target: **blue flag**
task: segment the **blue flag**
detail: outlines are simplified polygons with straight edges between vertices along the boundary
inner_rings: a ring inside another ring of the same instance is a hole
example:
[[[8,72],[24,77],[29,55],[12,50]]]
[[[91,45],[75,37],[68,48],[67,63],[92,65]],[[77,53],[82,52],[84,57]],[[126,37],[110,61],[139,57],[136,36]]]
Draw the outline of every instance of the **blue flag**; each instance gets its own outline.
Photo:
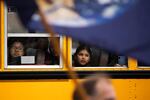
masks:
[[[86,0],[74,0],[74,5],[73,7],[61,5],[54,5],[53,9],[44,12],[46,16],[52,16],[52,18],[47,18],[49,25],[53,28],[55,32],[60,34],[70,36],[74,38],[89,44],[94,45],[98,47],[104,48],[112,52],[117,53],[123,55],[134,57],[143,62],[147,64],[150,64],[150,24],[150,0],[88,0],[85,2]],[[21,0],[10,0],[13,1],[18,4],[14,4],[19,8],[23,8],[18,12],[22,20],[26,27],[32,29],[37,30],[42,32],[45,31],[39,18],[38,19],[38,15],[34,13],[37,9],[35,3],[30,0],[30,2],[26,3],[28,1],[25,1],[17,2]],[[68,13],[69,17],[68,16],[61,20],[59,16],[57,21],[55,19],[56,17],[52,15],[60,9],[63,8],[62,13],[65,13],[70,12],[72,13]],[[75,15],[76,17],[71,18],[71,15]],[[27,6],[29,4],[32,6]],[[70,10],[65,10],[68,9]]]
[[[37,12],[37,6],[35,2],[33,1],[35,0],[5,0],[6,5],[10,7],[15,7],[17,10],[19,16],[23,24],[27,27],[28,24],[31,20],[31,16],[32,18],[33,12],[34,14],[36,10]]]

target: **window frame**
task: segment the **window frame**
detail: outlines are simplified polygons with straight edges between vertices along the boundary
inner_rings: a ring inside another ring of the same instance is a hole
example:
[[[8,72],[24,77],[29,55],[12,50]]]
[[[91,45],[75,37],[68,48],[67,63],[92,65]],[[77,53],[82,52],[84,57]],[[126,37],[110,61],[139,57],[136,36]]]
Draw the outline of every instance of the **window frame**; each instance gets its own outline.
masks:
[[[131,58],[128,57],[128,66],[126,67],[121,67],[107,66],[94,66],[90,67],[92,66],[86,67],[74,67],[73,66],[72,64],[72,44],[73,40],[70,38],[68,38],[68,47],[69,45],[68,49],[69,53],[68,51],[68,59],[69,57],[68,62],[71,67],[72,67],[74,68],[73,69],[74,69],[78,71],[85,71],[94,70],[92,71],[101,70],[129,70],[130,68],[129,67],[131,66],[130,62]]]
[[[5,43],[4,48],[4,67],[3,69],[7,71],[8,70],[18,70],[16,71],[22,70],[20,71],[25,70],[25,71],[28,70],[26,71],[31,70],[49,70],[53,69],[51,70],[55,69],[58,70],[58,69],[62,70],[63,68],[63,64],[64,66],[62,56],[60,53],[59,61],[59,65],[8,65],[8,60],[7,62],[8,56],[7,52],[8,48],[7,43],[8,39],[6,38],[11,37],[19,37],[17,38],[22,37],[48,37],[46,38],[51,37],[49,33],[18,33],[20,32],[13,33],[15,32],[11,33],[8,33],[7,31],[8,25],[7,27],[8,23],[8,14],[7,16],[8,11],[6,6],[4,6],[4,45]],[[63,36],[57,35],[55,35],[54,38],[57,37],[61,38],[60,39],[60,50],[64,50],[63,49],[64,48],[63,41],[65,41]],[[64,52],[66,51],[62,51]]]

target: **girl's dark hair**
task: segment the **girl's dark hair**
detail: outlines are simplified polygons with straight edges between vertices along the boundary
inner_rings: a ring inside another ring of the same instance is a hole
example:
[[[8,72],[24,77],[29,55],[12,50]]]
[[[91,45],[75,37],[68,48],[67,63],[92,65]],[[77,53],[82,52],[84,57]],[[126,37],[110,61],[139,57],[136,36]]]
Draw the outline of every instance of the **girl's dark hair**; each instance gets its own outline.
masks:
[[[79,45],[76,50],[76,51],[73,56],[74,64],[75,67],[80,67],[84,65],[82,65],[80,64],[77,59],[77,55],[80,51],[84,50],[88,50],[87,51],[90,55],[90,60],[88,64],[84,66],[91,65],[89,64],[91,63],[92,51],[91,50],[88,46],[84,45]]]

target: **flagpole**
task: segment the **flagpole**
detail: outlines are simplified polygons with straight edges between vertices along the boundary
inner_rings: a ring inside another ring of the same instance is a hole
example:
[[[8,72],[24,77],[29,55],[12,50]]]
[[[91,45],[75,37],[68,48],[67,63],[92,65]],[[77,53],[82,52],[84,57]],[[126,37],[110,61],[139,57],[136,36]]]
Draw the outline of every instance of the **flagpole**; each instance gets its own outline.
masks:
[[[77,79],[79,79],[77,74],[76,73],[73,69],[73,68],[68,65],[66,65],[67,70],[68,68],[68,73],[71,78],[72,78],[73,82],[76,86],[79,93],[82,99],[83,100],[87,100],[87,95],[84,89],[80,84]],[[43,24],[43,26],[44,26],[46,31],[51,35],[49,36],[53,36],[51,37],[55,36],[55,32],[53,30],[49,25],[47,22],[45,17],[42,11],[42,6],[40,5],[40,1],[43,2],[45,1],[43,0],[36,0],[36,2],[38,6],[39,10],[39,14],[41,18],[41,20]],[[52,41],[54,48],[55,52],[59,53],[57,54],[62,54],[62,59],[66,62],[67,62],[66,58],[64,54],[59,48],[59,42],[52,38],[51,38],[53,42]],[[67,1],[69,0],[65,0]]]

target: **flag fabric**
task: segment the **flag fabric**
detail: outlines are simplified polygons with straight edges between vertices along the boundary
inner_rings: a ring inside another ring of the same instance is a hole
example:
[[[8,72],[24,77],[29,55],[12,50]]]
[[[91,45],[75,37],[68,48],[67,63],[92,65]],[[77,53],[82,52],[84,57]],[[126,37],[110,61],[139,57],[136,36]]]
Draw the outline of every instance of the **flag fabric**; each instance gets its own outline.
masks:
[[[32,18],[33,12],[34,14],[36,10],[37,12],[37,6],[35,2],[33,1],[35,0],[5,0],[5,4],[10,7],[15,7],[17,10],[19,16],[24,26],[27,27],[28,24],[31,20],[31,16]]]
[[[53,22],[47,18],[48,22],[49,20],[49,25],[53,28],[56,33],[63,35],[71,36],[71,37],[89,44],[109,50],[109,51],[123,55],[134,57],[143,62],[147,64],[150,64],[150,14],[150,0],[105,0],[108,1],[112,1],[110,2],[104,2],[104,0],[88,0],[86,1],[91,1],[90,5],[87,5],[83,2],[79,2],[79,0],[76,0],[75,5],[73,11],[77,12],[80,17],[77,17],[77,22],[74,17],[74,22],[67,17],[69,16],[65,17],[69,19],[67,24],[67,19],[64,20],[66,21],[58,20]],[[41,22],[36,14],[34,14],[37,8],[32,0],[28,1],[12,0],[10,0],[16,2],[15,6],[17,6],[19,10],[19,14],[23,22],[27,28],[29,28],[40,31],[44,31],[44,29]],[[60,7],[64,7],[64,6],[59,6],[55,5],[55,10],[50,10],[50,12],[56,11]],[[90,8],[88,12],[89,13],[82,13],[82,9],[85,12],[84,10]],[[100,5],[95,5],[96,1],[100,1],[99,2]],[[48,14],[49,17],[53,14]],[[26,6],[30,4],[32,6]],[[66,8],[70,9],[69,7],[65,7]],[[93,12],[92,11],[90,12],[92,8]],[[66,13],[67,16],[67,12],[63,12]],[[55,19],[55,15],[54,18],[51,19]],[[117,1],[119,2],[114,2]],[[24,9],[19,9],[22,8]],[[112,10],[115,9],[114,11]],[[62,12],[64,11],[63,9]]]

